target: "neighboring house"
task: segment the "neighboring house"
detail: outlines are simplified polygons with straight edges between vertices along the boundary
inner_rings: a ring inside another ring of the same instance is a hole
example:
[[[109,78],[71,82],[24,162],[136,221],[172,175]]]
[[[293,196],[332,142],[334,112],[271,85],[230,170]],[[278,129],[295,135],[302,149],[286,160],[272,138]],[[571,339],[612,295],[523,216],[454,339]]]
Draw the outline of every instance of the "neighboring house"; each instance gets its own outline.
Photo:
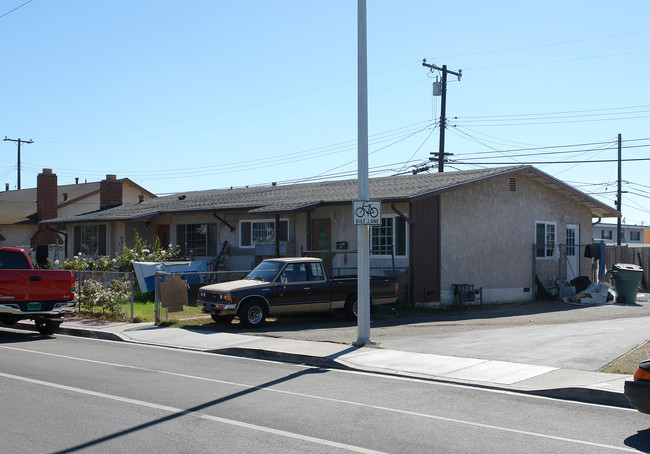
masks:
[[[643,226],[622,224],[621,229],[621,243],[626,244],[646,244],[650,243],[650,228]],[[593,238],[594,242],[614,243],[618,243],[618,228],[617,224],[605,223],[598,223],[593,226]]]
[[[371,275],[400,269],[410,302],[451,303],[454,299],[454,284],[467,284],[483,288],[483,302],[531,301],[534,276],[534,261],[553,262],[556,244],[586,245],[592,242],[592,218],[620,216],[617,211],[530,165],[497,168],[377,178],[369,180],[370,199],[381,201],[381,225],[371,229]],[[305,254],[319,254],[327,259],[335,272],[355,272],[358,227],[353,224],[352,202],[357,199],[358,188],[356,179],[291,185],[276,185],[187,192],[74,216],[62,216],[45,222],[66,225],[69,254],[97,249],[82,235],[86,229],[94,229],[100,236],[107,254],[114,255],[122,243],[131,244],[136,233],[150,243],[156,236],[163,242],[181,246],[184,254],[210,262],[217,256],[226,270],[248,269],[264,257],[277,255],[298,256]],[[575,253],[573,271],[585,273],[589,271],[592,261]]]
[[[61,230],[58,225],[39,224],[38,222],[62,216],[72,216],[103,208],[155,198],[155,195],[126,178],[118,180],[115,175],[107,175],[106,180],[100,182],[80,183],[59,186],[57,176],[51,169],[45,169],[37,177],[37,188],[10,191],[7,184],[7,190],[0,193],[0,246],[21,247],[30,253],[35,252],[34,259],[41,263],[47,259],[61,259],[65,257],[64,249],[67,236]]]

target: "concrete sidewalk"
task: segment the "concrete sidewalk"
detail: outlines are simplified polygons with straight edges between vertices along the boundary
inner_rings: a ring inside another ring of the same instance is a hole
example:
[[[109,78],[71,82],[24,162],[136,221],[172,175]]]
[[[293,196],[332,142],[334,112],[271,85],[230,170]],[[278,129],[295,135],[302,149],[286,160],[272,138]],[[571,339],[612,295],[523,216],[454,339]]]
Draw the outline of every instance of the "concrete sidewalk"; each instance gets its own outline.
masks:
[[[525,364],[520,363],[395,350],[367,346],[362,348],[327,342],[316,342],[240,334],[171,328],[154,327],[151,323],[139,324],[117,323],[82,319],[63,322],[59,332],[64,334],[178,348],[191,350],[307,364],[315,366],[343,368],[476,386],[600,404],[632,408],[623,394],[624,383],[630,376]],[[22,328],[35,329],[33,322],[26,321],[19,324]]]

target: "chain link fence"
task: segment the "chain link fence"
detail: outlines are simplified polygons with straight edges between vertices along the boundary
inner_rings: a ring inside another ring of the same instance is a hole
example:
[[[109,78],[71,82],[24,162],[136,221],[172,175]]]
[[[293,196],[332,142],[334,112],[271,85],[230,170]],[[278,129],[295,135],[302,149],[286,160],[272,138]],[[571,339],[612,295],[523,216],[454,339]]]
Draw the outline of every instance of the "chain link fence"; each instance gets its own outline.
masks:
[[[134,319],[134,302],[135,280],[134,273],[130,272],[104,271],[72,270],[75,280],[75,300],[77,304],[77,312],[82,311],[82,305],[92,296],[96,295],[98,289],[108,290],[116,288],[118,284],[122,296],[126,292],[126,299],[130,304],[130,322],[133,323]],[[105,301],[100,304],[106,303],[109,305],[116,301]],[[106,294],[111,299],[111,293]]]
[[[158,271],[155,276],[155,304],[154,308],[155,316],[155,322],[157,323],[163,315],[168,319],[170,313],[182,311],[184,306],[193,307],[197,306],[196,302],[198,297],[199,289],[203,286],[207,285],[243,279],[251,270],[240,270],[235,271],[194,272],[185,272],[173,273]]]

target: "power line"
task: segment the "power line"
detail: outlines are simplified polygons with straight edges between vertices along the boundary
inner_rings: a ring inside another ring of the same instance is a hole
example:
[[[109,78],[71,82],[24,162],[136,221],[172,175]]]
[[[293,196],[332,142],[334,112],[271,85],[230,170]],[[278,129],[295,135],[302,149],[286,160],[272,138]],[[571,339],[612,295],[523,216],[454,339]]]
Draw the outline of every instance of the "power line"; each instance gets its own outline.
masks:
[[[554,164],[569,164],[576,163],[580,164],[595,163],[605,163],[618,162],[618,159],[608,159],[606,160],[577,160],[555,161],[530,161],[520,163],[523,165],[531,165]],[[512,165],[512,162],[482,162],[478,163],[474,162],[470,163],[463,162],[460,160],[454,160],[453,163],[457,165],[461,165],[465,164],[470,165]],[[626,159],[623,159],[620,161],[625,162],[650,161],[650,158],[630,158]]]
[[[29,0],[24,3],[5,13],[1,15],[0,14],[0,19],[1,19],[13,12],[26,5],[32,1],[33,0]]]

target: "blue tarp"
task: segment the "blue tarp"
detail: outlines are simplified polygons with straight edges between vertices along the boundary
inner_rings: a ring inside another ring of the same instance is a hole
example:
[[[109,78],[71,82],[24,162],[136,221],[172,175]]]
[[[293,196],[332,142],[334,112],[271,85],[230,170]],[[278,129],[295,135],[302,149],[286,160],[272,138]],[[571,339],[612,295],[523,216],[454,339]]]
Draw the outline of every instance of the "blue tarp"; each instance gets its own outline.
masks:
[[[194,273],[207,272],[208,268],[205,262],[196,260],[198,261],[166,262],[133,262],[134,271],[139,285],[142,292],[146,292],[155,290],[155,276],[158,271],[177,274],[188,273]],[[189,274],[184,277],[188,284],[198,284],[203,283],[203,276],[200,274]]]

